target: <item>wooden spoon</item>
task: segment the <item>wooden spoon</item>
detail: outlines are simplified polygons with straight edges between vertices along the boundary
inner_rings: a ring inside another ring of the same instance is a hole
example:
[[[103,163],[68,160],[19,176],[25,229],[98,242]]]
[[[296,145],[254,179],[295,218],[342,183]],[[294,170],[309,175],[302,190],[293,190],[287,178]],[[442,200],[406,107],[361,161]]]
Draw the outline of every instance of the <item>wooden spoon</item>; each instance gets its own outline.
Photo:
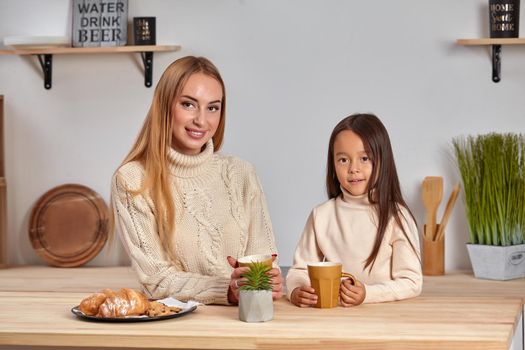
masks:
[[[426,216],[427,220],[426,225],[426,229],[424,235],[425,238],[429,240],[434,240],[436,233],[436,222],[437,210],[443,196],[443,178],[439,176],[428,176],[424,178],[422,185],[422,198],[426,211]]]
[[[444,229],[447,224],[453,208],[458,196],[460,190],[460,186],[458,183],[453,189],[448,200],[438,231],[436,234],[436,240],[438,241],[443,239],[444,231]]]

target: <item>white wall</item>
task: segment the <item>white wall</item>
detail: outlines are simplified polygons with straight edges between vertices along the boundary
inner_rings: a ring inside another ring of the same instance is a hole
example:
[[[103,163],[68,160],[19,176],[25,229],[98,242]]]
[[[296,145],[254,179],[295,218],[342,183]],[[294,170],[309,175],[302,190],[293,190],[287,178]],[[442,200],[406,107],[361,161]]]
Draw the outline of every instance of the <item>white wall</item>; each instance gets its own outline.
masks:
[[[502,48],[502,82],[492,83],[490,53],[487,47],[465,47],[454,44],[457,38],[488,37],[487,0],[400,0],[396,1],[292,0],[213,0],[145,1],[129,0],[129,16],[157,16],[157,44],[182,44],[182,51],[154,55],[154,85],[170,61],[189,54],[207,56],[220,68],[228,88],[228,116],[224,152],[235,154],[255,164],[267,195],[282,264],[290,266],[296,243],[311,208],[325,200],[324,187],[325,159],[329,134],[339,120],[353,112],[372,112],[378,115],[389,130],[404,194],[420,224],[424,221],[420,185],[426,175],[443,175],[447,195],[459,178],[454,165],[450,143],[454,136],[499,131],[525,132],[524,104],[525,84],[524,46]],[[139,55],[54,55],[53,88],[45,91],[36,58],[0,55],[0,94],[5,95],[5,137],[8,201],[9,258],[11,264],[41,264],[28,241],[28,218],[33,204],[44,192],[57,185],[73,182],[90,186],[108,200],[111,175],[129,149],[144,119],[154,90],[144,87]],[[0,0],[0,40],[9,35],[68,35],[71,17],[69,0]],[[464,208],[460,200],[450,221],[446,235],[446,269],[471,268],[464,244],[468,239]],[[118,247],[110,251],[104,250],[90,265],[126,263],[125,253]]]

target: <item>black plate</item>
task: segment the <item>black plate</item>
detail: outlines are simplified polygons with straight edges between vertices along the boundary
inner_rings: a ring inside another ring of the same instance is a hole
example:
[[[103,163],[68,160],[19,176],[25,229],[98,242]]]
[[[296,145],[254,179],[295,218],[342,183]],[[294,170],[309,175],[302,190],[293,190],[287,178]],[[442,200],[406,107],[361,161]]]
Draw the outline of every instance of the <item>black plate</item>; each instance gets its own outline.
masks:
[[[71,312],[78,317],[86,320],[102,322],[141,322],[156,321],[170,319],[184,316],[194,311],[198,307],[195,305],[192,307],[179,312],[170,315],[158,316],[154,317],[140,316],[132,316],[120,318],[106,318],[94,316],[89,316],[85,314],[79,310],[79,304],[71,309]]]

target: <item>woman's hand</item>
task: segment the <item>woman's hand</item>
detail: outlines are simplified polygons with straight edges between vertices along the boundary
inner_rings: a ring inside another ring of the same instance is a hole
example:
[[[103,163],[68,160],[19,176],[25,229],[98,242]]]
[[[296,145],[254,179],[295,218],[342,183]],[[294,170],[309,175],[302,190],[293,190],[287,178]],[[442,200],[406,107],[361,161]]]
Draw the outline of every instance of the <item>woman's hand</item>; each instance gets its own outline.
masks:
[[[281,273],[281,271],[277,268],[272,268],[268,273],[269,276],[271,276],[272,282],[271,280],[272,286],[272,296],[273,300],[277,300],[281,298],[283,294],[283,279]],[[272,262],[276,261],[277,255],[277,254],[272,254]]]
[[[239,289],[242,285],[244,281],[243,277],[241,275],[245,273],[249,270],[249,267],[239,267],[236,259],[230,256],[227,257],[228,262],[234,269],[231,275],[231,281],[229,286],[228,295],[228,301],[234,304],[238,303],[239,297]],[[273,268],[266,273],[271,277],[272,289],[272,296],[273,300],[277,300],[281,298],[283,294],[283,280],[281,272],[278,268]],[[276,260],[277,255],[273,253],[272,258],[272,262]]]
[[[283,279],[281,273],[281,271],[277,268],[272,268],[267,274],[271,276],[272,290],[272,296],[273,300],[277,300],[281,298],[283,294]]]
[[[301,286],[303,287],[298,287],[293,290],[290,297],[290,301],[295,305],[301,307],[311,307],[316,305],[318,297],[315,293],[315,291],[312,287],[306,286]]]
[[[348,279],[346,279],[341,282],[340,289],[340,302],[342,306],[347,307],[352,306],[356,306],[362,304],[365,298],[366,294],[366,290],[363,284],[356,280],[356,284],[352,285],[351,281]]]
[[[243,281],[242,274],[246,273],[250,269],[247,267],[239,267],[238,263],[236,259],[230,256],[227,257],[228,262],[234,269],[231,275],[231,280],[229,285],[228,294],[228,302],[233,304],[237,304],[239,300],[239,289]]]

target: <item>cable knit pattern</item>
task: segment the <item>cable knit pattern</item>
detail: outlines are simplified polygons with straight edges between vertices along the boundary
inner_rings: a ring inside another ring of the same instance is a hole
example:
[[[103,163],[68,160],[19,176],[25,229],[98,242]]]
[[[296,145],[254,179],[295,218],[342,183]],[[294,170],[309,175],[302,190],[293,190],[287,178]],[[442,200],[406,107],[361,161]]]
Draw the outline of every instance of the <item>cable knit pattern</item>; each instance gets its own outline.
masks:
[[[422,277],[417,226],[405,208],[400,209],[402,223],[410,241],[409,241],[393,218],[388,225],[374,265],[370,273],[364,266],[375,242],[377,229],[377,214],[368,201],[367,195],[353,196],[342,188],[343,194],[314,208],[308,219],[294,256],[294,264],[286,278],[288,299],[295,288],[305,285],[311,285],[306,268],[309,262],[328,261],[343,263],[343,271],[351,273],[366,286],[366,294],[365,303],[392,301],[414,297],[420,294],[422,287]],[[410,242],[416,250],[411,247]]]
[[[144,168],[139,162],[131,162],[120,167],[112,179],[112,201],[119,235],[131,259],[139,280],[150,297],[159,298],[172,296],[183,301],[193,299],[204,303],[228,304],[227,295],[232,269],[225,258],[229,255],[238,258],[246,255],[276,253],[275,241],[267,210],[266,200],[253,166],[239,158],[214,153],[211,139],[203,152],[194,156],[181,154],[170,148],[168,156],[172,175],[172,191],[176,207],[175,230],[173,241],[175,263],[169,260],[162,249],[155,220],[156,209],[147,193],[133,196],[129,191],[141,188],[144,177]]]

